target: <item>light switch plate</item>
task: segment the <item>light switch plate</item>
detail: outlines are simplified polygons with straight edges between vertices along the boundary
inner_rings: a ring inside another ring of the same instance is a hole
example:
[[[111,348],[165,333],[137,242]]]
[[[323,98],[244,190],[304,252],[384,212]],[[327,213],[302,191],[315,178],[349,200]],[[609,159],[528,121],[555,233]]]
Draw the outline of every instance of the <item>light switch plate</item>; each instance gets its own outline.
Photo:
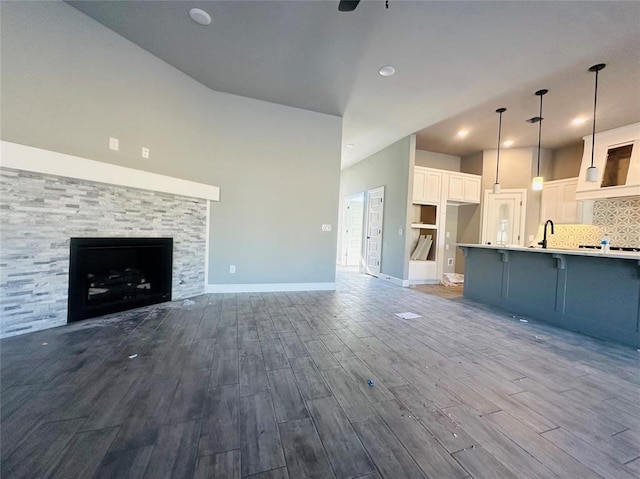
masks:
[[[236,272],[236,266],[234,265],[230,265],[229,268],[229,273],[231,274],[235,274]]]
[[[119,139],[114,137],[110,137],[109,140],[109,149],[115,151],[119,151]]]
[[[322,231],[325,232],[330,232],[331,230],[331,224],[322,224]]]

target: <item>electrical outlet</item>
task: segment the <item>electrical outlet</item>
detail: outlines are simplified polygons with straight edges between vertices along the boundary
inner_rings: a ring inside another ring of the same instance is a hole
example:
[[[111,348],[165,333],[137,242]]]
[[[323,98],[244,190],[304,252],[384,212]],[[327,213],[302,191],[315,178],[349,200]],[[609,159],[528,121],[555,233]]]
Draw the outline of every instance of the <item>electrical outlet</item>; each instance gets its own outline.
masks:
[[[119,151],[119,139],[114,137],[110,137],[109,140],[109,149],[115,151]]]
[[[453,258],[448,258],[447,261],[447,265],[449,266],[453,266],[453,262],[454,262]]]
[[[142,146],[141,152],[142,158],[148,159],[150,156],[150,152],[149,148],[143,147]]]
[[[445,244],[445,250],[449,250],[450,249],[450,245],[448,244],[449,243]]]
[[[449,238],[450,237],[450,233],[448,230],[446,233],[446,238]]]
[[[236,272],[236,266],[234,265],[230,265],[229,268],[229,273],[231,274],[235,274]]]
[[[331,224],[322,224],[322,231],[325,232],[330,232],[331,230]]]

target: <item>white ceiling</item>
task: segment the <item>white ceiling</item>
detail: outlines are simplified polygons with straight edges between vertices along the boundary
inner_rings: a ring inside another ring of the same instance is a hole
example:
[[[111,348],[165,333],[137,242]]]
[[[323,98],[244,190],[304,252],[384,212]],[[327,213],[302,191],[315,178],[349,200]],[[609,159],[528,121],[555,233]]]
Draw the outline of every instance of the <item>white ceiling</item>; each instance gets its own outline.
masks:
[[[343,168],[350,165],[412,133],[418,132],[418,148],[460,156],[496,146],[498,107],[505,107],[503,137],[515,140],[514,146],[534,145],[537,140],[537,126],[523,121],[538,114],[538,100],[533,92],[544,87],[550,90],[544,98],[543,147],[554,148],[577,142],[592,129],[589,121],[580,127],[570,127],[569,120],[579,115],[591,118],[594,76],[587,67],[602,62],[608,65],[599,75],[598,132],[640,120],[640,2],[590,1],[545,2],[417,1],[389,0],[389,10],[382,1],[363,0],[354,12],[338,12],[337,1],[94,1],[68,1],[68,3],[212,89],[343,117]],[[191,7],[204,8],[214,19],[208,28],[193,23],[187,14]],[[381,66],[389,64],[396,66],[397,75],[385,79],[376,73]],[[455,134],[463,126],[471,131],[464,140],[456,139]],[[344,148],[350,142],[357,147]]]

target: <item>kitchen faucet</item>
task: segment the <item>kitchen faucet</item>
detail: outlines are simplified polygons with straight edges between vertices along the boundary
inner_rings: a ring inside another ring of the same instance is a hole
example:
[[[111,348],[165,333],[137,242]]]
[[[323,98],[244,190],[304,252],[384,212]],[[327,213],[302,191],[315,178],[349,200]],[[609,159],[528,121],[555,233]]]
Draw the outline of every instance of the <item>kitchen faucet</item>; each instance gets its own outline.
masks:
[[[537,243],[542,246],[543,250],[547,248],[548,239],[547,241],[547,227],[550,223],[551,227],[551,234],[554,234],[554,225],[553,220],[549,219],[545,222],[544,227],[544,233],[543,240]]]

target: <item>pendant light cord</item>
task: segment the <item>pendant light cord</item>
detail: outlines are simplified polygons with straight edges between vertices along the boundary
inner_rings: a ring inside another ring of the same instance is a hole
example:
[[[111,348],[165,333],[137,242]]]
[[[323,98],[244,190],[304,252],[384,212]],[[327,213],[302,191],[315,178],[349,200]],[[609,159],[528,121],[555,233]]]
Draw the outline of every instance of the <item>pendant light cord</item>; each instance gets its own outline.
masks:
[[[540,117],[539,124],[538,142],[537,163],[537,175],[535,176],[539,177],[540,175],[540,161],[541,139],[541,130],[543,118],[542,115],[542,104],[543,98],[542,100],[543,95],[547,92],[543,93],[540,93],[540,98],[539,119]]]
[[[497,153],[496,176],[495,184],[499,183],[499,167],[500,155],[501,133],[502,115],[505,110],[506,112],[506,108],[500,108],[495,111],[499,113],[499,127],[498,136]]]
[[[595,70],[595,78],[594,101],[593,116],[592,137],[591,160],[591,167],[595,166],[594,165],[594,156],[595,140],[596,118],[597,91],[598,89],[598,78],[599,70]]]

